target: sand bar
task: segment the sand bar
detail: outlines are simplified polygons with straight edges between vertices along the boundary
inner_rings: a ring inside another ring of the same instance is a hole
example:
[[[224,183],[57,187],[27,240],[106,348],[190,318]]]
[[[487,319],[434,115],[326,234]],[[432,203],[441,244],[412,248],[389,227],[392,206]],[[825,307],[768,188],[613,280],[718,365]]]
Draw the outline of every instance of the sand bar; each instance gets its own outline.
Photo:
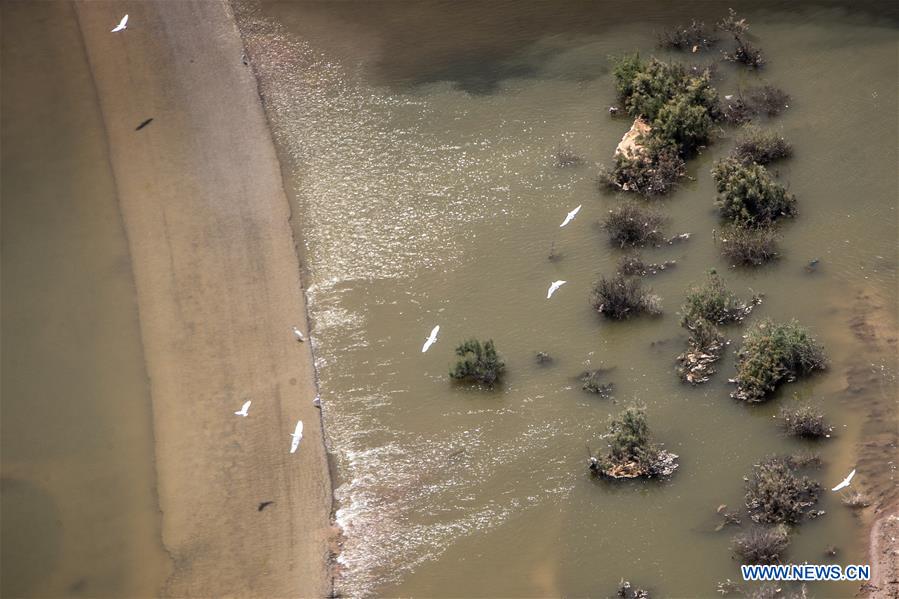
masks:
[[[228,4],[217,0],[179,2],[80,2],[75,5],[107,132],[111,163],[133,263],[143,343],[151,385],[160,507],[163,514],[163,541],[175,568],[161,593],[178,596],[322,596],[328,593],[327,546],[331,492],[319,414],[312,404],[315,388],[309,343],[296,343],[290,330],[295,323],[306,330],[305,306],[281,173],[251,70],[242,63],[242,46]],[[289,455],[290,434],[298,418],[305,422],[305,435],[297,454]],[[246,398],[254,400],[247,419],[232,415]],[[126,11],[130,16],[126,32],[109,33]],[[260,512],[257,507],[263,500],[276,502]],[[137,132],[136,127],[150,117],[154,120]]]

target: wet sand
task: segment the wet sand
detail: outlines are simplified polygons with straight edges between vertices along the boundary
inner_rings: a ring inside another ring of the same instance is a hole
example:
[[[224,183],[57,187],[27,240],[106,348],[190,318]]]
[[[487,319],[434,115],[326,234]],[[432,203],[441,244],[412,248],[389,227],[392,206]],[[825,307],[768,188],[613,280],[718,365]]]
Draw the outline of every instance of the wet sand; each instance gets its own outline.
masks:
[[[161,593],[180,596],[324,596],[330,587],[327,569],[331,489],[318,410],[311,403],[316,391],[309,344],[296,343],[290,328],[295,324],[306,330],[305,306],[281,173],[251,70],[242,63],[242,46],[227,3],[218,1],[136,2],[127,6],[130,17],[125,33],[109,33],[127,9],[118,2],[80,2],[76,8],[109,143],[110,160],[133,263],[142,340],[150,379],[163,542],[174,568]],[[298,418],[305,422],[305,434],[297,454],[288,454],[291,433]],[[254,400],[247,419],[233,415],[245,399]],[[262,501],[274,501],[263,512],[256,509]],[[139,131],[135,128],[150,117],[154,120]]]

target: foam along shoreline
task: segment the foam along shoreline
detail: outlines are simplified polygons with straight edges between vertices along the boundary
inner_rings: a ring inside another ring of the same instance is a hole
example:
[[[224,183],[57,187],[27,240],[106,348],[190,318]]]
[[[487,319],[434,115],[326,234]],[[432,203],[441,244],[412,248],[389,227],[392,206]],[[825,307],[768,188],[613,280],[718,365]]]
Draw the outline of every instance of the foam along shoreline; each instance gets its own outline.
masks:
[[[222,0],[170,2],[76,2],[77,15],[102,112],[116,186],[133,265],[142,338],[151,385],[156,461],[163,541],[175,568],[160,593],[181,596],[325,596],[330,587],[327,563],[331,489],[319,414],[312,402],[316,394],[310,344],[295,342],[292,325],[306,329],[306,312],[281,172],[251,70],[242,63],[243,48],[228,4]],[[301,449],[291,456],[289,432],[299,418],[306,423]],[[233,415],[246,398],[254,401],[247,419]],[[127,30],[111,33],[126,11],[130,15]],[[257,508],[264,501],[274,501],[264,511]]]

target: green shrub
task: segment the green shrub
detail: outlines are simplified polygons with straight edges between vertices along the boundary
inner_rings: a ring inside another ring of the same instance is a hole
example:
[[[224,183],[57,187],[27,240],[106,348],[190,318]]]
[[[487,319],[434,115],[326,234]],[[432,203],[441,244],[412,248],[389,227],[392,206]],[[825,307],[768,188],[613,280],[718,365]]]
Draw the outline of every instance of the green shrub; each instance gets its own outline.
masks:
[[[670,474],[677,468],[677,456],[661,449],[652,442],[644,409],[639,407],[628,407],[616,417],[611,417],[607,434],[608,444],[608,451],[598,456],[591,456],[590,468],[594,473],[616,478],[632,478],[642,476],[652,477]]]
[[[770,527],[756,526],[745,532],[739,534],[734,537],[732,548],[745,564],[769,564],[778,563],[789,544],[789,536],[787,528],[781,525]]]
[[[791,381],[798,377],[826,367],[826,360],[823,349],[809,334],[807,330],[794,321],[787,323],[775,323],[770,320],[764,320],[756,325],[746,336],[744,343],[738,353],[736,383],[738,388],[731,394],[734,398],[750,402],[761,402],[782,383]]]
[[[682,154],[690,154],[706,143],[709,138],[713,123],[712,118],[707,107],[693,102],[685,93],[676,97],[661,107],[656,117],[651,124],[653,134],[676,145]]]
[[[716,241],[723,255],[736,265],[758,266],[775,259],[778,254],[777,249],[778,235],[772,228],[766,227],[756,229],[746,228],[734,225],[728,225],[716,237]]]
[[[745,502],[753,521],[775,524],[797,524],[817,501],[820,490],[819,484],[803,476],[798,476],[790,461],[777,457],[770,457],[754,467],[753,472],[747,483]]]
[[[686,173],[685,164],[674,145],[665,145],[650,139],[640,152],[633,156],[627,156],[621,153],[615,155],[615,163],[611,170],[603,169],[600,173],[600,181],[610,188],[636,192],[645,196],[663,195],[669,192]]]
[[[804,405],[793,409],[785,408],[781,409],[781,417],[787,432],[795,436],[807,438],[814,438],[829,437],[833,429],[825,421],[824,414],[817,408],[810,405]]]
[[[620,101],[626,105],[626,103],[633,93],[634,87],[633,82],[638,73],[642,72],[645,68],[645,64],[640,58],[639,53],[635,53],[622,56],[613,60],[613,64],[612,73],[616,83],[616,90]]]
[[[686,300],[681,309],[681,325],[685,326],[698,320],[705,320],[715,324],[726,324],[742,321],[751,310],[752,306],[738,299],[734,293],[728,290],[720,276],[713,270],[708,274],[706,282],[700,286],[693,286],[688,291]]]
[[[610,318],[617,319],[626,319],[639,314],[657,314],[661,312],[660,301],[658,297],[648,292],[644,291],[640,280],[635,278],[627,278],[619,274],[609,279],[603,277],[595,284],[591,297],[591,303],[594,309]]]
[[[788,193],[784,187],[775,181],[765,167],[757,164],[744,164],[732,158],[727,158],[716,163],[713,173],[718,193],[716,203],[723,218],[732,223],[746,227],[767,226],[783,216],[793,216],[795,212],[795,197]]]
[[[666,222],[666,218],[653,210],[642,206],[634,202],[625,202],[612,209],[602,224],[609,236],[610,242],[619,247],[640,247],[649,244],[660,244],[664,239],[662,228]]]
[[[505,369],[505,365],[498,355],[492,340],[486,341],[483,345],[477,339],[470,339],[457,347],[455,352],[459,359],[449,375],[452,379],[473,381],[491,388],[501,377]]]
[[[756,127],[749,126],[745,128],[743,133],[736,143],[731,155],[735,159],[746,164],[754,162],[763,165],[788,157],[792,154],[792,147],[783,136],[773,131],[762,130]]]

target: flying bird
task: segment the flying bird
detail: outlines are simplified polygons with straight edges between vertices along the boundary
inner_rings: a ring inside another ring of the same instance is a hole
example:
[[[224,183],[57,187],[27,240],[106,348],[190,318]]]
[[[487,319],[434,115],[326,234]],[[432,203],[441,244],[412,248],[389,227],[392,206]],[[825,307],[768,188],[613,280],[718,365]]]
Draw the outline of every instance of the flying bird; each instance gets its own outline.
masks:
[[[112,32],[116,32],[123,31],[127,28],[128,14],[126,14],[115,28],[110,31]]]
[[[547,293],[547,299],[551,298],[551,297],[555,292],[557,290],[568,281],[559,280],[551,283]]]
[[[264,501],[259,503],[257,508],[259,512],[263,511],[266,507],[275,503],[275,502],[270,500],[268,501]]]
[[[580,209],[581,209],[582,205],[576,206],[576,208],[569,212],[563,222],[561,223],[560,228],[565,227],[576,216]]]
[[[246,400],[248,401],[244,402],[240,410],[233,413],[236,415],[244,417],[248,417],[248,410],[252,402],[251,400]]]
[[[296,338],[298,342],[304,342],[305,338],[303,334],[299,329],[298,327],[294,326],[293,329],[293,333]]]
[[[298,420],[296,427],[294,432],[290,434],[292,440],[290,452],[291,454],[296,452],[303,435],[303,424],[302,420]]]
[[[429,349],[432,344],[436,342],[437,338],[437,335],[441,326],[437,325],[432,330],[429,336],[426,340],[422,347],[421,353],[425,353]]]
[[[844,479],[832,489],[833,493],[849,486],[851,481],[856,473],[854,468],[845,479]]]
[[[154,119],[152,117],[143,121],[136,127],[135,131],[139,131],[151,123]]]

